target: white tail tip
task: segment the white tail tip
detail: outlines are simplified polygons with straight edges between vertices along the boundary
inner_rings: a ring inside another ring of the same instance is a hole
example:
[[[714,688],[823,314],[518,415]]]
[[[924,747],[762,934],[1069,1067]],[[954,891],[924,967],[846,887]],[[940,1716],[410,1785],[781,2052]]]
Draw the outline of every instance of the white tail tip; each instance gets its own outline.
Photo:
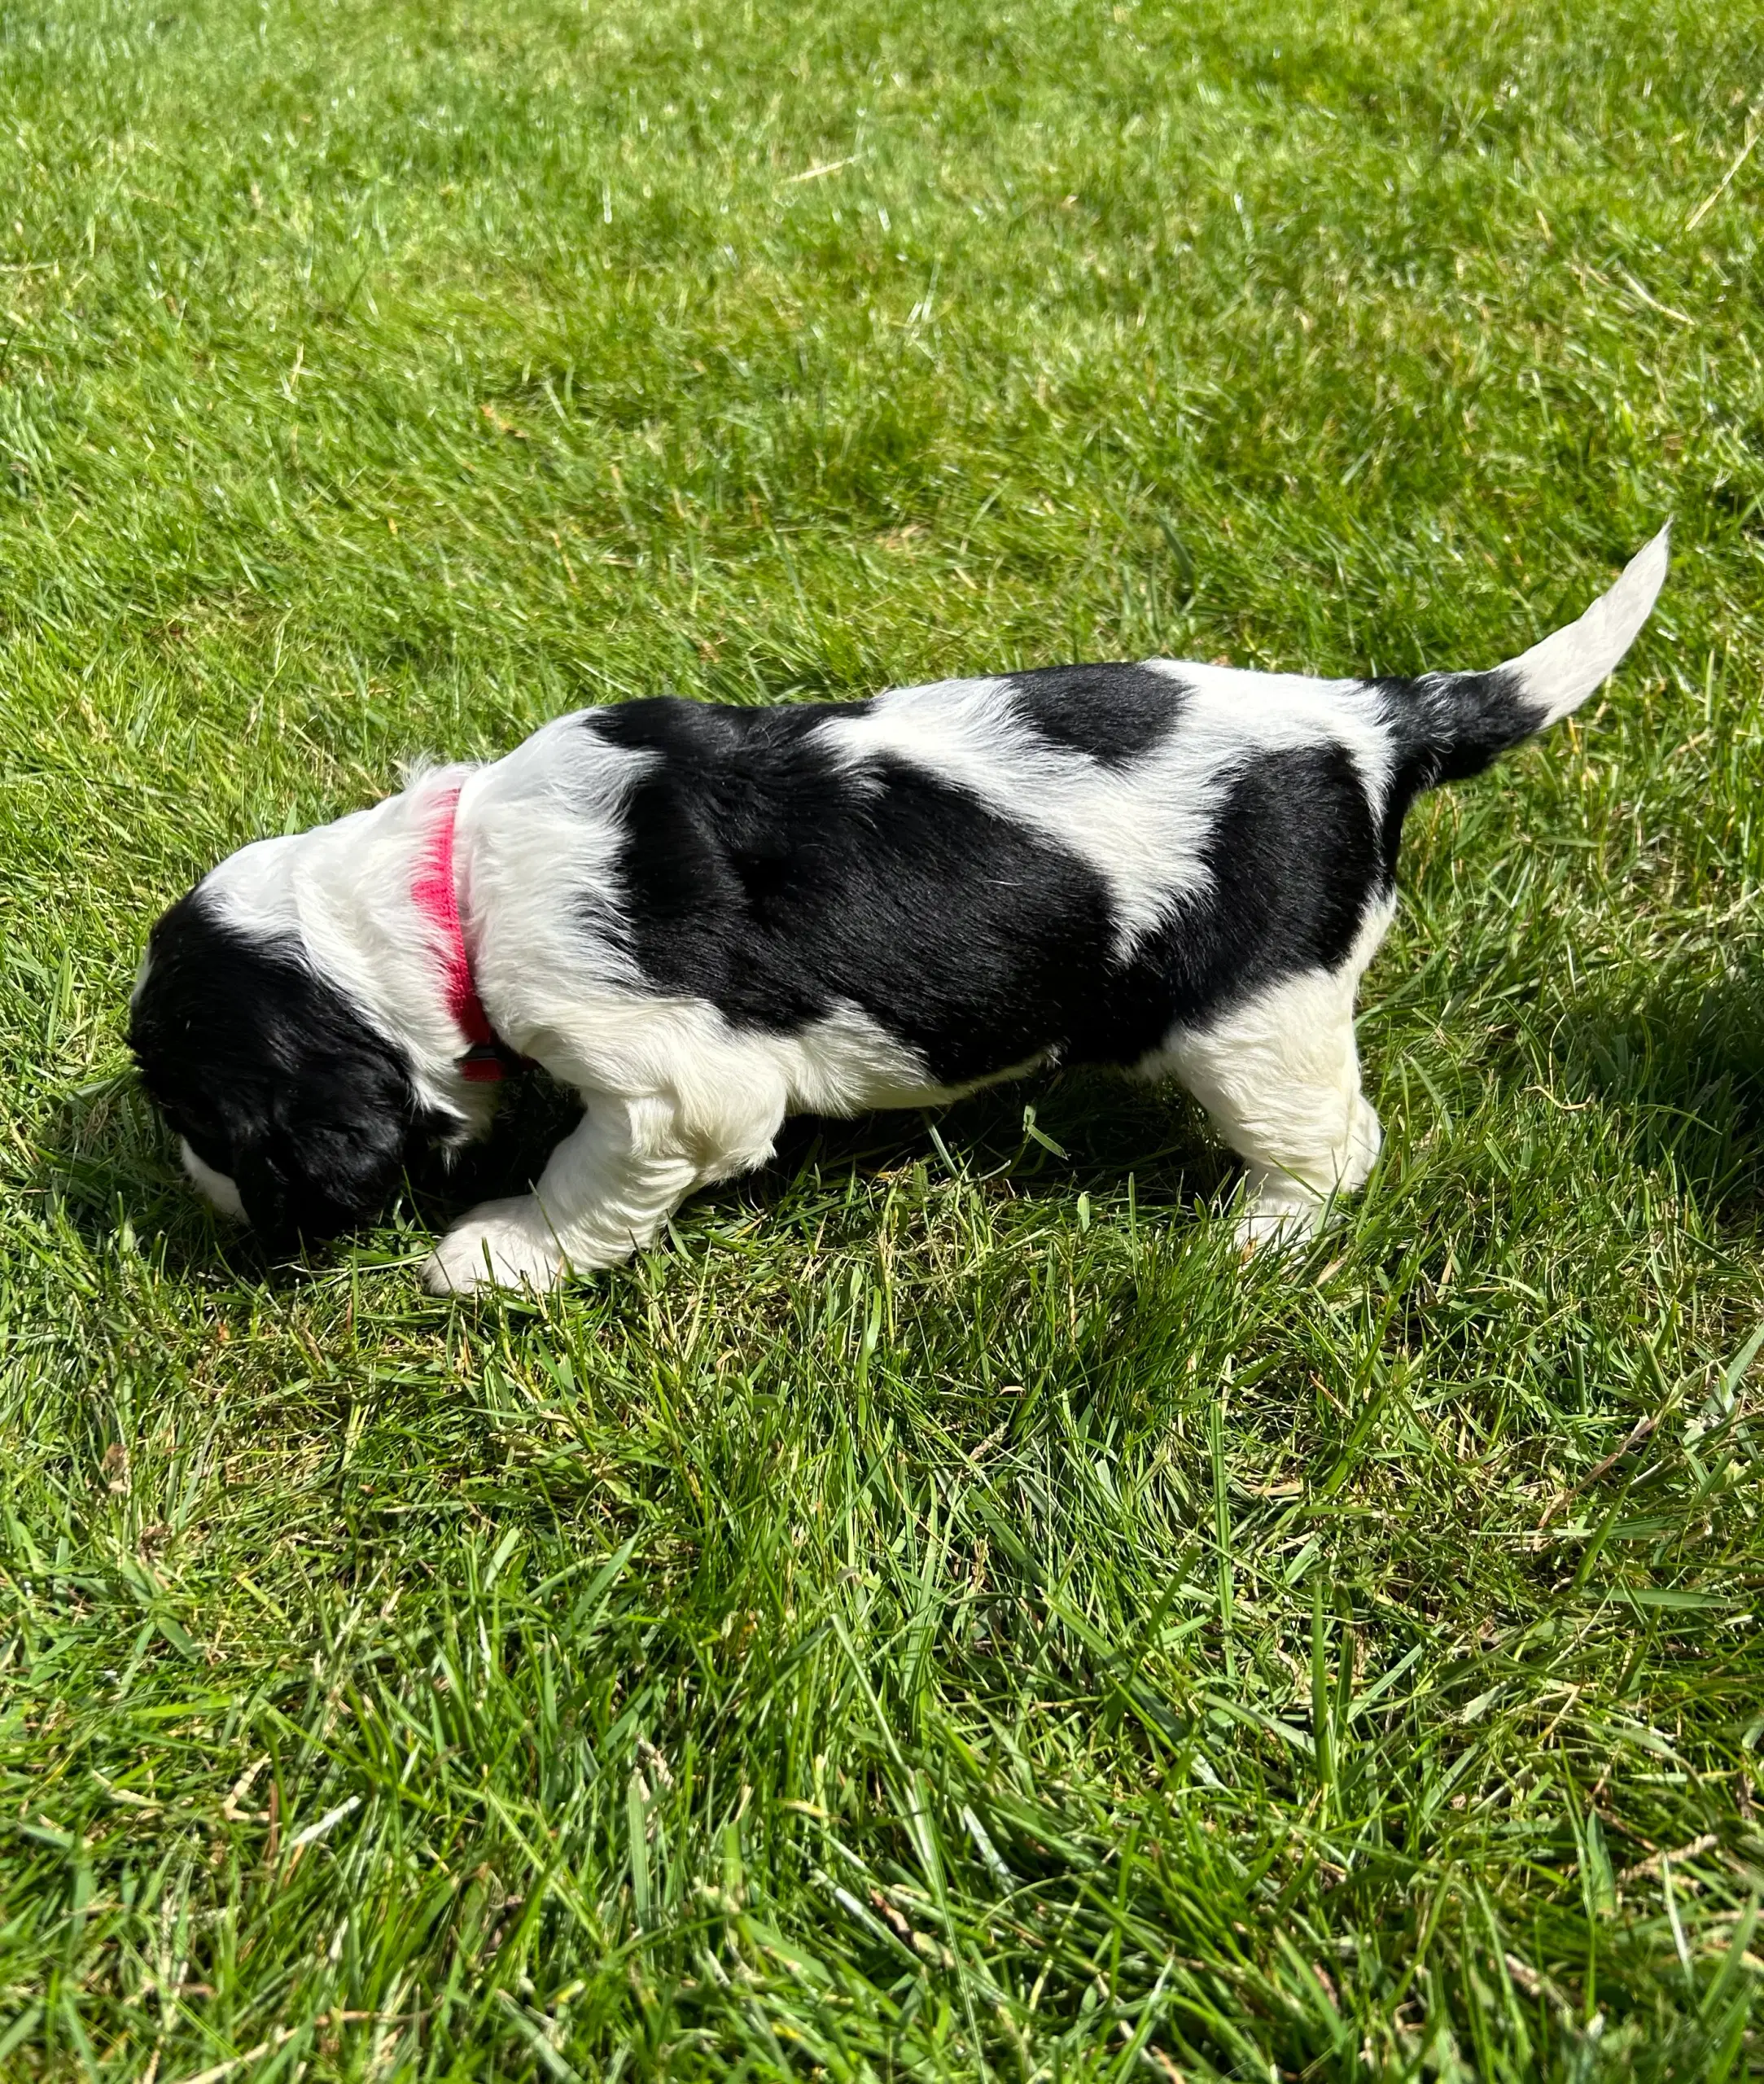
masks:
[[[1505,668],[1519,678],[1525,697],[1540,707],[1539,729],[1570,713],[1602,683],[1625,655],[1651,613],[1667,571],[1670,522],[1629,562],[1616,582],[1574,622],[1556,631],[1512,662]]]

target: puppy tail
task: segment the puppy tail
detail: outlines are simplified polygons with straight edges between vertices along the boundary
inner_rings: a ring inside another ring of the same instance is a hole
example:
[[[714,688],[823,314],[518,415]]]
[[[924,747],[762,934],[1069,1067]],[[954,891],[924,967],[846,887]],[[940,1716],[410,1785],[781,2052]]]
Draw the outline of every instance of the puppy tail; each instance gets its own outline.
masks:
[[[1577,620],[1534,646],[1504,668],[1520,681],[1522,696],[1539,711],[1534,729],[1546,728],[1575,710],[1604,680],[1624,657],[1651,613],[1667,571],[1670,521],[1630,562],[1615,584]]]
[[[1573,623],[1558,629],[1506,664],[1486,672],[1427,675],[1392,690],[1393,720],[1402,751],[1407,795],[1480,772],[1501,753],[1571,713],[1604,681],[1626,655],[1655,605],[1668,565],[1670,523],[1632,558],[1613,586]]]

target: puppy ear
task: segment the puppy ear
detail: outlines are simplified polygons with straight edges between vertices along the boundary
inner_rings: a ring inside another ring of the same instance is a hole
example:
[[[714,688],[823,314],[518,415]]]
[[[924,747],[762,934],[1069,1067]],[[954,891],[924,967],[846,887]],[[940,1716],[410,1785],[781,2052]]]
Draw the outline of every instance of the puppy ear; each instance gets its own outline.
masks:
[[[445,1134],[459,1126],[451,1115],[432,1112],[418,1099],[410,1057],[339,984],[320,972],[297,942],[255,935],[221,917],[201,886],[160,920],[131,1008],[130,1040],[150,1090],[181,1132],[236,1187],[246,1215],[276,1248],[332,1235],[377,1213],[397,1181],[406,1148],[415,1136]]]
[[[378,1213],[396,1184],[412,1136],[435,1127],[418,1105],[405,1071],[387,1050],[372,1046],[342,1053],[294,1070],[269,1096],[267,1119],[235,1132],[235,1180],[247,1218],[274,1247],[326,1238]]]

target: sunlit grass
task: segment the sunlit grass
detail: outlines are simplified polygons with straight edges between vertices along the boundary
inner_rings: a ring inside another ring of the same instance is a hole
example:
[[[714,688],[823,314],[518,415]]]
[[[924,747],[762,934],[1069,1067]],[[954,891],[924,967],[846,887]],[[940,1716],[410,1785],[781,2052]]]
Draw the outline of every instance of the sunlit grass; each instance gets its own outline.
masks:
[[[1350,4],[729,6],[67,4],[0,20],[0,1027],[7,1175],[0,1299],[0,2076],[116,2079],[1438,2077],[1712,2079],[1757,2069],[1764,1546],[1753,1355],[1758,1351],[1764,487],[1759,182],[1761,59],[1754,11],[1733,5]],[[418,1293],[414,1263],[451,1208],[528,1168],[558,1115],[531,1092],[470,1180],[423,1182],[382,1229],[308,1265],[272,1267],[201,1214],[126,1075],[120,1016],[151,917],[232,846],[370,801],[412,754],[491,755],[565,707],[645,691],[755,701],[1075,658],[1177,654],[1334,671],[1493,663],[1582,605],[1670,513],[1676,563],[1657,617],[1605,697],[1571,727],[1414,817],[1399,924],[1370,977],[1361,1036],[1388,1150],[1368,1194],[1301,1265],[1238,1264],[1222,1214],[1235,1176],[1184,1101],[1074,1075],[919,1117],[791,1127],[770,1170],[688,1205],[663,1250],[541,1306],[449,1307]]]

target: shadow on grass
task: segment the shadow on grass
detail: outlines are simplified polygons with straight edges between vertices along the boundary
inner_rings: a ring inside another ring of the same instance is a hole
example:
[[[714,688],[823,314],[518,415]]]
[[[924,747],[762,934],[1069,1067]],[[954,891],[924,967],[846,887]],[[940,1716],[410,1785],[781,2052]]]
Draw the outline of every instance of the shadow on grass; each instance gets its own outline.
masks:
[[[760,1171],[704,1190],[686,1205],[696,1213],[745,1219],[780,1207],[811,1182],[824,1192],[851,1174],[883,1178],[921,1163],[941,1171],[948,1162],[1019,1199],[1109,1198],[1132,1189],[1139,1207],[1173,1213],[1228,1192],[1237,1170],[1232,1155],[1209,1138],[1197,1110],[1173,1086],[1146,1086],[1102,1072],[1075,1071],[1000,1086],[940,1110],[878,1113],[843,1121],[800,1115],[786,1123],[772,1161]],[[175,1277],[212,1280],[217,1273],[253,1284],[300,1280],[301,1267],[272,1258],[247,1232],[213,1217],[181,1178],[171,1141],[131,1075],[124,1072],[66,1100],[44,1123],[30,1189],[60,1211],[94,1248],[103,1248],[126,1224]],[[580,1114],[575,1097],[539,1075],[510,1082],[492,1137],[451,1159],[431,1152],[414,1159],[408,1180],[409,1211],[419,1231],[439,1234],[477,1202],[525,1191]]]
[[[873,1113],[846,1119],[798,1115],[783,1125],[771,1161],[758,1171],[702,1191],[686,1204],[694,1209],[766,1210],[781,1204],[814,1173],[824,1189],[849,1171],[882,1178],[921,1162],[942,1170],[947,1159],[974,1178],[1007,1180],[1018,1197],[1105,1196],[1124,1192],[1131,1177],[1139,1205],[1173,1211],[1219,1193],[1235,1179],[1237,1161],[1209,1137],[1197,1110],[1173,1086],[1146,1086],[1100,1071],[1076,1071],[1001,1085],[943,1108]],[[525,1077],[510,1086],[492,1138],[446,1165],[427,1158],[411,1175],[414,1206],[423,1224],[441,1228],[479,1200],[525,1191],[580,1111],[573,1097],[541,1077]]]
[[[1662,977],[1640,997],[1590,996],[1577,1005],[1559,1029],[1556,1048],[1569,1088],[1621,1108],[1628,1119],[1635,1155],[1646,1166],[1670,1166],[1700,1202],[1726,1223],[1754,1227],[1764,1215],[1764,975],[1749,964],[1718,979]]]
[[[94,1254],[103,1254],[120,1235],[132,1234],[173,1277],[212,1282],[216,1275],[256,1284],[271,1277],[275,1264],[249,1233],[216,1217],[182,1180],[172,1140],[131,1071],[120,1071],[70,1094],[49,1113],[33,1140],[34,1162],[24,1192],[42,1211],[64,1219]]]

